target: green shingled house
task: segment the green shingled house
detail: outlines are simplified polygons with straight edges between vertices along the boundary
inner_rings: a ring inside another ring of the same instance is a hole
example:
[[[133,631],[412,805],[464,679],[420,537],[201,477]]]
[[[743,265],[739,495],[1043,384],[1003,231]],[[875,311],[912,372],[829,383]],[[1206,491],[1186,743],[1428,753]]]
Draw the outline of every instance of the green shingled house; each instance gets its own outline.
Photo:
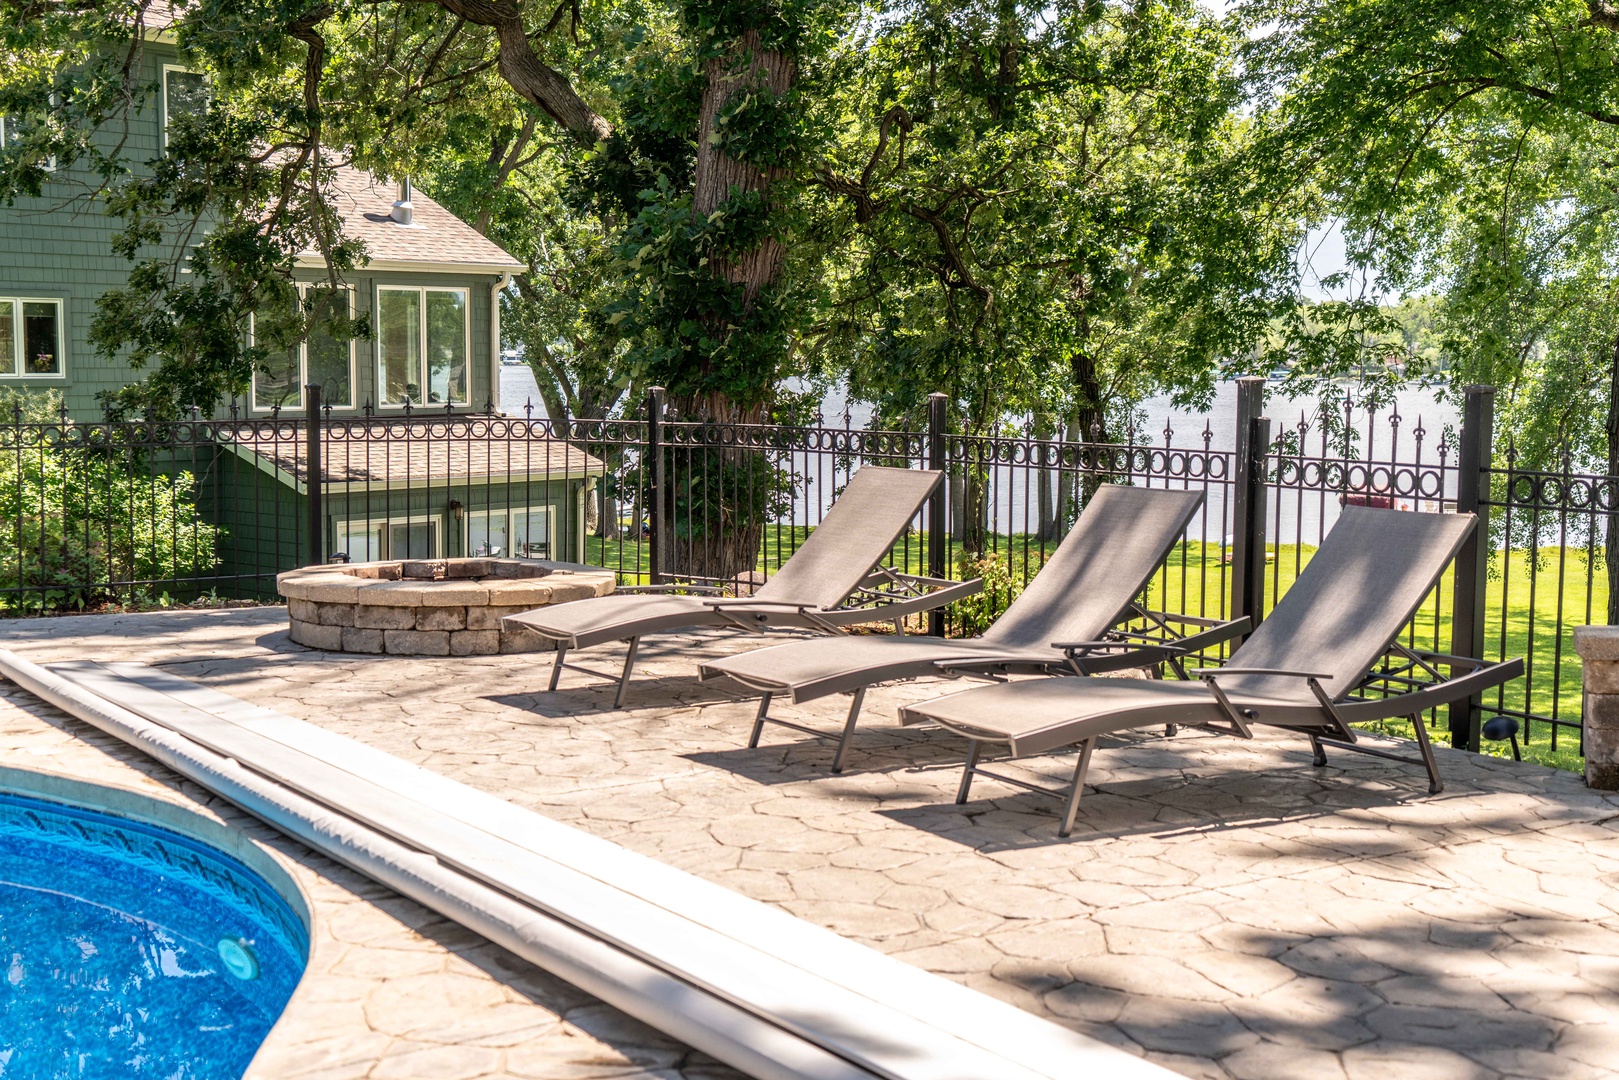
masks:
[[[582,557],[585,493],[601,472],[600,462],[515,424],[475,422],[455,427],[454,445],[433,451],[427,424],[400,425],[402,418],[499,414],[500,293],[525,266],[441,206],[404,185],[384,185],[362,170],[338,168],[332,192],[347,234],[364,241],[369,261],[345,279],[352,310],[371,313],[373,339],[339,342],[318,334],[256,375],[246,396],[222,406],[217,419],[244,422],[215,429],[222,442],[209,456],[187,451],[183,467],[198,474],[199,506],[226,530],[221,575],[265,580],[277,570],[342,552],[353,558],[440,557],[494,550],[566,561]],[[53,175],[41,196],[0,207],[0,387],[59,390],[70,418],[81,423],[102,419],[97,393],[126,385],[133,373],[122,360],[98,357],[88,340],[98,295],[126,281],[130,265],[110,249],[117,223],[83,201],[84,180],[64,172]],[[206,83],[180,62],[170,34],[153,29],[141,57],[146,79],[161,89],[120,136],[131,161],[160,156],[169,119],[206,101]],[[310,552],[304,523],[305,463],[289,423],[301,415],[306,383],[318,383],[339,429],[365,430],[363,454],[352,435],[328,453],[325,551]],[[305,253],[297,259],[297,276],[312,283],[326,280],[319,256]],[[279,438],[266,439],[264,421],[286,421]]]

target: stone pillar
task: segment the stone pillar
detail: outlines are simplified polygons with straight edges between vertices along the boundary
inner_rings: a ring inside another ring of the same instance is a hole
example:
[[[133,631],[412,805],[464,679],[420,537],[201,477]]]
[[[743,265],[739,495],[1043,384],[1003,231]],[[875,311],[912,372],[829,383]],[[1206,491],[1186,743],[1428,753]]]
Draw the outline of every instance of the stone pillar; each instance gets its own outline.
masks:
[[[1574,632],[1575,650],[1582,660],[1583,682],[1583,745],[1586,759],[1585,776],[1588,786],[1602,790],[1619,790],[1619,626],[1578,626]]]

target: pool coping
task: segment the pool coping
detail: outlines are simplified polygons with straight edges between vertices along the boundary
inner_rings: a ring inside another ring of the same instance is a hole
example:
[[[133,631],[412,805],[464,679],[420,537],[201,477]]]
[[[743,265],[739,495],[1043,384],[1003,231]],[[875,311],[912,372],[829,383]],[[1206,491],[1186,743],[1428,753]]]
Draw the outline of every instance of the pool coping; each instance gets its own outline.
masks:
[[[306,969],[313,951],[314,909],[308,894],[280,861],[281,856],[249,837],[244,831],[176,802],[166,801],[125,786],[66,777],[16,766],[0,764],[0,794],[16,795],[100,813],[173,832],[218,851],[243,864],[288,904],[310,938],[309,953],[302,958]]]

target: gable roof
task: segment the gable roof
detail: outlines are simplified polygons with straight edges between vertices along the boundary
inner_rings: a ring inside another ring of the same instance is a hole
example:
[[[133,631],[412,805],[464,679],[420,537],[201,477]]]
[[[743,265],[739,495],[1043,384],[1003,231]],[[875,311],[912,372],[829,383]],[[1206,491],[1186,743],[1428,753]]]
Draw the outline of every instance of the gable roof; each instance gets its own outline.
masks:
[[[383,183],[367,171],[349,165],[336,167],[329,191],[346,236],[364,242],[369,257],[368,270],[418,270],[431,269],[478,273],[502,274],[527,270],[527,266],[417,189],[412,193],[412,224],[404,226],[391,218],[391,209],[399,194],[395,185]],[[300,265],[324,265],[318,252],[308,249],[297,256]]]

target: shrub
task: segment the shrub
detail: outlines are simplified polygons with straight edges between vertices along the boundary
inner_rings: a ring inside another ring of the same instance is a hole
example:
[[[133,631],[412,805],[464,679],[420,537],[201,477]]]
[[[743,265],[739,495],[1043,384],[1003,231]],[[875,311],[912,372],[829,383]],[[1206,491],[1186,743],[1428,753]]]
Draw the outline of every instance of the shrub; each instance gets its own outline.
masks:
[[[1022,580],[1015,577],[1004,559],[992,554],[968,560],[959,568],[963,580],[981,577],[985,583],[982,591],[955,602],[947,609],[947,622],[950,634],[958,636],[977,636],[985,632],[1006,609],[1022,590]]]
[[[81,441],[72,423],[56,419],[57,398],[0,392],[0,417],[14,422],[0,431],[6,444],[0,452],[0,611],[75,610],[119,596],[133,600],[148,598],[155,584],[199,575],[219,564],[214,550],[223,530],[202,520],[192,500],[196,481],[190,472],[152,473],[146,456],[113,440]]]

